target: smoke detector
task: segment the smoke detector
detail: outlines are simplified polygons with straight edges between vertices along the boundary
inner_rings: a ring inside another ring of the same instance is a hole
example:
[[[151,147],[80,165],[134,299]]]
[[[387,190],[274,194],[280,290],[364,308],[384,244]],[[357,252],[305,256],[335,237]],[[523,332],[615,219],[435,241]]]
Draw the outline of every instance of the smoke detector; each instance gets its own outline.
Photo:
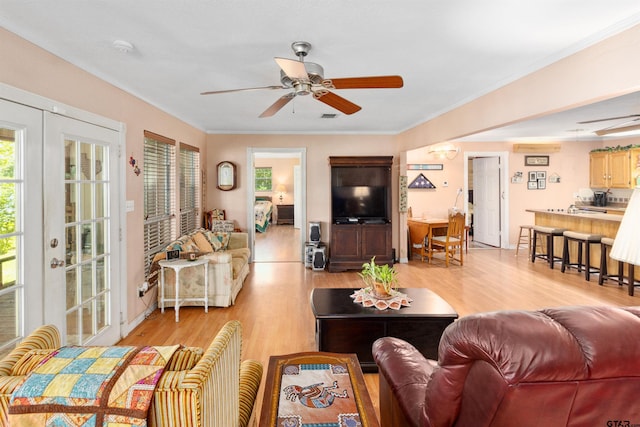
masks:
[[[133,44],[124,40],[116,40],[112,43],[112,47],[117,50],[123,53],[127,54],[132,52],[134,48]]]

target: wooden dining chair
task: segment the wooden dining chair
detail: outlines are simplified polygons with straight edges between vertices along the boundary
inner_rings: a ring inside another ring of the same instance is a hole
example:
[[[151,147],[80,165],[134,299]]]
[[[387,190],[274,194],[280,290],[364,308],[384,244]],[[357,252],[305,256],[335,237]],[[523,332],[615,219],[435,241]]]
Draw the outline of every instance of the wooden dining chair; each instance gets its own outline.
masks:
[[[415,253],[420,256],[422,261],[427,257],[427,245],[428,247],[427,237],[429,230],[429,225],[427,224],[408,220],[409,236],[411,250],[410,251],[410,256]]]
[[[431,250],[428,255],[429,260],[430,262],[434,251],[435,252],[444,252],[445,256],[445,263],[448,268],[450,260],[455,260],[459,262],[462,267],[463,263],[463,251],[465,227],[465,213],[458,211],[449,214],[448,226],[446,235],[442,236],[434,236],[431,241]],[[457,252],[460,257],[455,257]]]

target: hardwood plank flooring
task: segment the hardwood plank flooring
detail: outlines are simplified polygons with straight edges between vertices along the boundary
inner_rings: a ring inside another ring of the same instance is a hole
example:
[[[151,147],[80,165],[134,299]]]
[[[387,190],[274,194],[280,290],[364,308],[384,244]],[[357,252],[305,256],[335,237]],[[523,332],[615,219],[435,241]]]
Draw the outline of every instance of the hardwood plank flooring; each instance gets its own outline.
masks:
[[[362,287],[362,282],[356,272],[332,273],[305,269],[302,262],[260,262],[254,263],[234,306],[226,308],[210,307],[207,314],[202,308],[190,307],[180,309],[180,323],[175,323],[173,309],[167,309],[163,315],[157,309],[145,321],[122,340],[120,344],[141,344],[162,345],[180,343],[187,345],[205,347],[225,322],[232,319],[239,319],[243,325],[243,357],[258,360],[267,368],[269,356],[316,350],[314,320],[309,303],[310,291],[317,287]],[[615,284],[597,285],[597,274],[589,283],[575,270],[562,274],[559,268],[552,270],[545,263],[538,260],[533,265],[522,250],[517,258],[514,250],[469,249],[464,266],[452,265],[447,269],[442,260],[434,260],[431,265],[414,259],[407,264],[396,264],[401,287],[422,287],[431,289],[450,303],[460,316],[486,311],[512,309],[531,309],[567,305],[640,305],[640,296],[630,297],[626,289]],[[366,374],[364,379],[379,417],[377,374]],[[260,414],[264,382],[263,378],[254,414]],[[276,239],[270,240],[271,252],[279,252]]]

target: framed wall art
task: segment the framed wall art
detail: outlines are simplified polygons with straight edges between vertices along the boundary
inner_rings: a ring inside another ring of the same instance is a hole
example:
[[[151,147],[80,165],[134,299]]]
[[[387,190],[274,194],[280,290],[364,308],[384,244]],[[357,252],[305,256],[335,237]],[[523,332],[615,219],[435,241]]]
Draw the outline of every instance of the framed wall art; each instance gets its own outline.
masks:
[[[234,189],[236,186],[236,170],[235,166],[232,162],[224,161],[217,164],[217,187],[219,190],[228,191]]]
[[[538,189],[538,181],[528,181],[527,186],[527,187],[529,190],[533,190]]]
[[[525,166],[549,166],[549,156],[547,155],[526,155],[525,158]]]

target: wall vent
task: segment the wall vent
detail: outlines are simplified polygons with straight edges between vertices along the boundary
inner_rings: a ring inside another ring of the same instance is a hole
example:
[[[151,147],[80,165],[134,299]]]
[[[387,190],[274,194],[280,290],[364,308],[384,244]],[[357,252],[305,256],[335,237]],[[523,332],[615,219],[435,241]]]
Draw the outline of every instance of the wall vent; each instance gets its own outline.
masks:
[[[335,113],[325,113],[321,115],[321,118],[326,119],[332,119],[337,117],[337,114]]]

